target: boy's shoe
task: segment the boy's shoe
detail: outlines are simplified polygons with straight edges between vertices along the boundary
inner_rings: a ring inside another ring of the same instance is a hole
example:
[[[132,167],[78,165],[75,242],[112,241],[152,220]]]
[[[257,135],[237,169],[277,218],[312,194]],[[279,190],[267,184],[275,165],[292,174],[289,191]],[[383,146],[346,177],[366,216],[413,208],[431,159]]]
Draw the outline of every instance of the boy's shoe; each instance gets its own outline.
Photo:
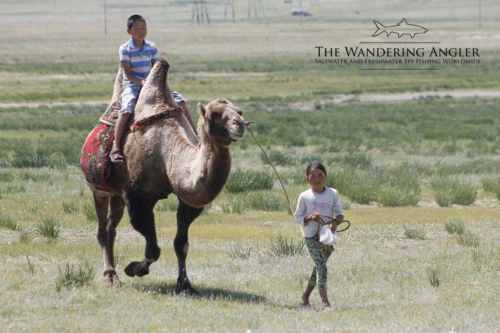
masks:
[[[300,308],[306,308],[304,309],[308,308],[311,308],[311,304],[309,303],[307,303],[301,302],[299,305]]]
[[[119,149],[113,149],[110,153],[110,158],[111,162],[118,164],[124,163],[124,156],[122,155],[122,151]]]

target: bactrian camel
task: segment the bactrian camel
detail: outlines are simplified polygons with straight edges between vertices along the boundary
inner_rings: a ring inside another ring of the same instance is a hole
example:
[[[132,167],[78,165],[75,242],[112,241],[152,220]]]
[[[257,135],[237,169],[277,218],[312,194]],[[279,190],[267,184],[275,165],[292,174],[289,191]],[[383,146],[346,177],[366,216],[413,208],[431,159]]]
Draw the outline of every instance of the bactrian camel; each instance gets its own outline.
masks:
[[[126,205],[129,215],[131,224],[146,240],[144,260],[130,263],[124,270],[129,277],[148,275],[150,265],[160,257],[160,249],[157,242],[153,209],[158,201],[166,198],[171,194],[175,194],[179,202],[177,213],[177,232],[173,243],[178,262],[178,274],[176,292],[186,291],[193,293],[198,293],[191,285],[186,272],[186,259],[188,251],[188,231],[191,224],[200,214],[205,206],[213,201],[223,188],[229,176],[231,164],[230,145],[245,135],[245,124],[242,116],[243,110],[224,99],[217,99],[206,105],[198,104],[199,117],[196,134],[183,114],[163,119],[136,131],[125,134],[123,140],[124,153],[126,164],[111,164],[111,174],[107,182],[111,194],[93,190],[93,198],[98,221],[97,238],[104,256],[104,285],[118,286],[122,284],[115,269],[113,250],[117,227],[122,217]],[[142,90],[136,106],[134,120],[156,114],[169,107],[178,108],[172,96],[167,80],[168,64],[166,60],[160,59],[153,68]],[[116,79],[113,100],[120,99],[121,81]]]

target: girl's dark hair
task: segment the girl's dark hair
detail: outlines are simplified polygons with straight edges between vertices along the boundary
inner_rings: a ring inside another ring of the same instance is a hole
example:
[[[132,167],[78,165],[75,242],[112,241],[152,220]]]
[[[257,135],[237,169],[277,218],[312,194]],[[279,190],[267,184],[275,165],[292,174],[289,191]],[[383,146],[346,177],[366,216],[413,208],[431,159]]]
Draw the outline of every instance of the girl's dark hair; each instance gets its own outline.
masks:
[[[327,175],[326,169],[324,165],[322,163],[318,162],[314,162],[310,163],[306,170],[306,176],[308,176],[311,170],[315,168],[320,170],[322,171]]]
[[[138,21],[142,21],[142,22],[146,23],[145,19],[140,15],[136,14],[131,16],[130,16],[127,22],[127,25],[128,29],[131,29],[134,23]]]

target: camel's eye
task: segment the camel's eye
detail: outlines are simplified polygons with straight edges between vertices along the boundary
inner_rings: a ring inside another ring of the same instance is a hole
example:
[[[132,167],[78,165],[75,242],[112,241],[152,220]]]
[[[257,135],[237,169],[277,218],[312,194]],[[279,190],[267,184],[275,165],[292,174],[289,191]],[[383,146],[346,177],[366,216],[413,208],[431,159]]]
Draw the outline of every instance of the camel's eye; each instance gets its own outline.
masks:
[[[221,120],[221,115],[218,113],[211,113],[209,116],[210,121],[215,124],[219,124]]]

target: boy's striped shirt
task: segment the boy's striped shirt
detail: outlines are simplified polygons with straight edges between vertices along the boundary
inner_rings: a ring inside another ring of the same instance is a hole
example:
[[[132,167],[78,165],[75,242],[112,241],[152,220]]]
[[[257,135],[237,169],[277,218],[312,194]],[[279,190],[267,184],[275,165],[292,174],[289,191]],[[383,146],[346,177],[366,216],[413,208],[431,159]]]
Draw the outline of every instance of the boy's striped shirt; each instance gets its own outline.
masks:
[[[148,75],[152,68],[152,60],[156,61],[160,57],[156,46],[154,43],[146,40],[144,40],[144,44],[142,49],[139,49],[134,42],[132,38],[124,44],[121,45],[119,50],[120,60],[121,61],[129,62],[132,68],[132,74],[141,79],[145,79]],[[123,81],[123,85],[136,85],[127,79],[124,74]]]

